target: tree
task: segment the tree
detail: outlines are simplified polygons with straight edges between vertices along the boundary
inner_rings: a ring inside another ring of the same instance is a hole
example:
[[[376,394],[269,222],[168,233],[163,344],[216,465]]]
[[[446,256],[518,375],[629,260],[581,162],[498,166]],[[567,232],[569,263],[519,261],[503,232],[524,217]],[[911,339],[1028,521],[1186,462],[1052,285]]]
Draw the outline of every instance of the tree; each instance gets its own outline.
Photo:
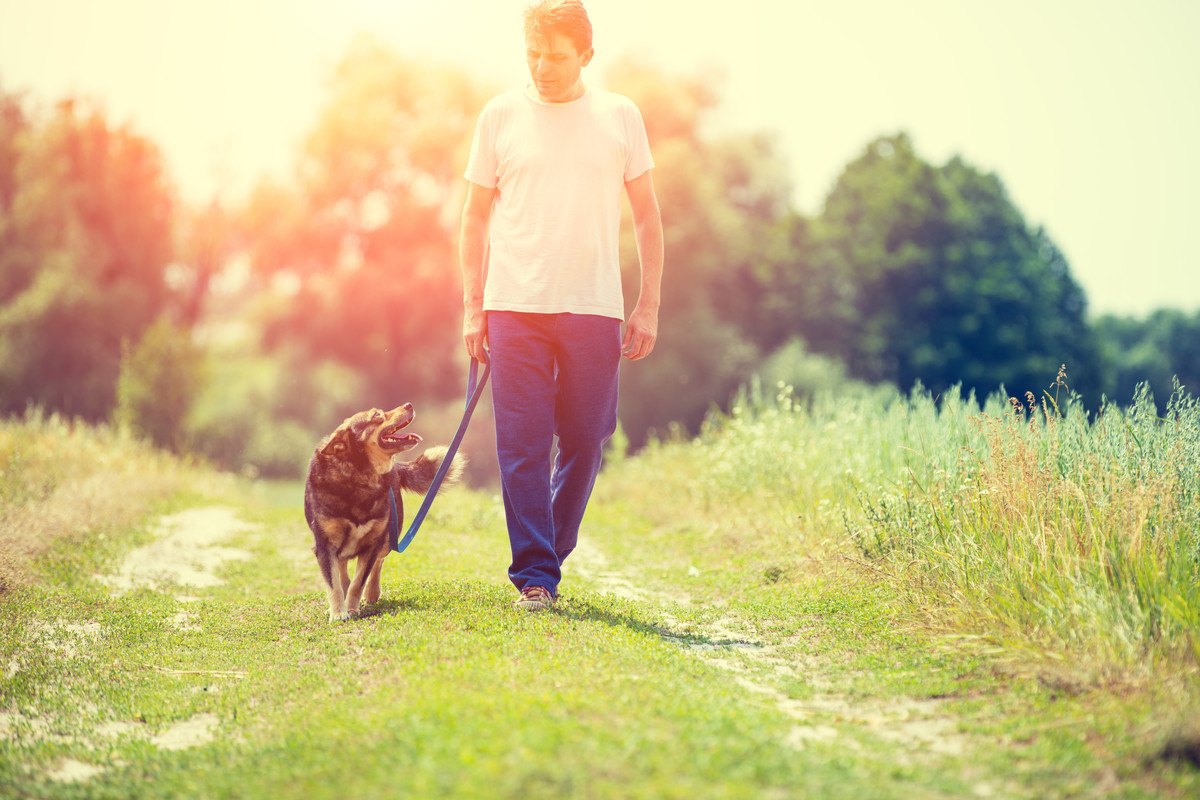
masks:
[[[70,99],[60,102],[44,121],[32,118],[11,96],[0,97],[0,412],[13,413],[31,403],[91,419],[104,419],[112,411],[122,342],[137,340],[164,305],[168,293],[162,276],[171,256],[172,200],[156,146],[124,126],[114,128],[94,105]]]
[[[126,344],[123,350],[117,387],[117,404],[113,418],[120,427],[147,438],[159,446],[178,451],[184,450],[185,422],[194,398],[202,387],[203,352],[192,341],[189,329],[176,327],[164,316],[149,327],[137,345]]]
[[[1137,384],[1147,383],[1162,410],[1173,391],[1173,382],[1176,378],[1194,396],[1200,393],[1200,311],[1189,313],[1171,309],[1159,309],[1143,319],[1125,316],[1105,315],[1096,320],[1095,327],[1111,374],[1105,390],[1118,402],[1130,402],[1134,397]]]
[[[760,327],[764,318],[758,305],[768,293],[764,263],[776,253],[764,244],[779,240],[789,214],[790,182],[773,140],[761,134],[714,136],[706,132],[706,118],[719,102],[711,80],[700,77],[672,76],[633,61],[621,63],[608,76],[612,88],[632,98],[643,113],[656,165],[653,176],[663,215],[666,256],[658,345],[650,359],[622,371],[621,423],[633,444],[640,445],[651,431],[663,431],[674,421],[694,432],[712,407],[726,405],[740,384],[749,378],[761,354],[757,341],[770,337]],[[626,219],[622,257],[627,308],[633,308],[639,284],[632,226]]]
[[[457,70],[405,59],[372,38],[358,39],[336,70],[329,99],[306,143],[292,181],[283,184],[263,183],[239,217],[263,286],[276,288],[265,304],[265,340],[270,349],[299,348],[313,360],[334,359],[367,377],[370,396],[363,402],[381,404],[397,399],[448,398],[461,392],[461,285],[457,267],[457,236],[464,186],[462,176],[475,120],[490,93]],[[678,420],[694,430],[713,405],[724,404],[751,371],[759,351],[745,326],[758,320],[757,311],[740,298],[753,287],[761,240],[773,234],[787,210],[790,188],[772,140],[759,135],[713,137],[705,133],[704,117],[717,102],[708,80],[667,75],[628,61],[611,73],[608,84],[633,98],[642,108],[657,165],[655,182],[663,209],[667,257],[659,346],[650,363],[623,371],[621,422],[635,444],[644,441],[648,431]],[[639,283],[632,223],[626,218],[622,254],[627,307],[632,309]]]
[[[937,393],[959,383],[982,396],[1003,385],[1015,393],[1047,385],[1065,362],[1079,389],[1094,396],[1101,383],[1096,343],[1085,318],[1086,301],[1063,256],[1044,230],[1028,225],[995,175],[982,173],[957,157],[938,168],[918,157],[908,137],[902,134],[873,141],[861,156],[846,167],[828,197],[816,224],[815,267],[821,275],[817,283],[831,300],[816,318],[797,321],[799,330],[816,348],[844,357],[853,376],[870,381],[890,381],[905,389],[919,380]]]
[[[461,285],[457,269],[457,231],[464,183],[461,175],[474,121],[487,96],[462,71],[402,57],[372,37],[357,38],[332,78],[330,98],[304,146],[291,185],[262,184],[240,216],[256,269],[278,290],[265,319],[265,342],[269,349],[300,349],[312,360],[332,359],[360,372],[367,379],[368,403],[383,404],[401,399],[448,397],[460,388]]]

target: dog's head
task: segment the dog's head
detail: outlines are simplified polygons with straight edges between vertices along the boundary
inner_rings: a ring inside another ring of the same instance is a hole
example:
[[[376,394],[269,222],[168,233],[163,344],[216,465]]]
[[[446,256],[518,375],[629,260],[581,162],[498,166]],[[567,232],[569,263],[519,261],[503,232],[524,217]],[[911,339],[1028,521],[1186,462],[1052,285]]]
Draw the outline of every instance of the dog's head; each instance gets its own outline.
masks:
[[[387,412],[377,409],[360,412],[348,418],[325,440],[318,447],[318,454],[327,460],[364,468],[368,467],[380,474],[390,471],[392,456],[417,446],[423,440],[416,433],[405,433],[404,429],[414,420],[415,414],[411,404],[405,404]]]

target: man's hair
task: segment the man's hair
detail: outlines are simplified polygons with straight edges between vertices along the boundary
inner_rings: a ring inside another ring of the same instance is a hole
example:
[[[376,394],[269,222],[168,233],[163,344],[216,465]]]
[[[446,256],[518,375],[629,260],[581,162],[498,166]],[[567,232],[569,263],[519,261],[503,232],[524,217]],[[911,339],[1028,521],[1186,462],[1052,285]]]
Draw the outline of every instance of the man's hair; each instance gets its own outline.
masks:
[[[527,8],[524,15],[526,38],[548,39],[551,34],[560,34],[570,39],[579,54],[592,47],[592,28],[589,18],[581,0],[539,0]]]

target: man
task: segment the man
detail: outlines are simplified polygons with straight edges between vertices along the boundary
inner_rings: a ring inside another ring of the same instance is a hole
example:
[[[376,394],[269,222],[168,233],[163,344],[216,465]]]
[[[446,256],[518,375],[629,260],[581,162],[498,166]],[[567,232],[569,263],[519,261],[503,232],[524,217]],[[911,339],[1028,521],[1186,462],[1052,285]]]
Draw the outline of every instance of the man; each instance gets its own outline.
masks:
[[[591,23],[580,0],[542,0],[525,11],[525,40],[531,85],[493,98],[479,115],[465,176],[469,183],[460,236],[460,262],[464,286],[464,343],[471,358],[491,361],[498,458],[512,555],[509,577],[521,594],[514,606],[531,612],[551,607],[557,598],[561,564],[575,547],[580,524],[600,466],[603,447],[616,429],[618,369],[621,356],[636,362],[652,352],[657,334],[663,252],[661,219],[651,177],[653,163],[641,114],[630,99],[584,85],[581,71],[593,58]],[[621,336],[624,313],[618,253],[622,187],[628,196],[634,220],[641,270],[641,294]],[[550,455],[555,434],[559,437],[558,453],[551,472]]]

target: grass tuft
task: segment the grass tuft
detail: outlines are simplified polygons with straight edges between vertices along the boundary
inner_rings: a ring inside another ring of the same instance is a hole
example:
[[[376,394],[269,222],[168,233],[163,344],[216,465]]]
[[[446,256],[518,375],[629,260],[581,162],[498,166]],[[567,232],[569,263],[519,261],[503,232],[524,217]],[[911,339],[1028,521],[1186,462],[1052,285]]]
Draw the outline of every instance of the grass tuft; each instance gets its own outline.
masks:
[[[1061,373],[1051,393],[1017,402],[996,395],[982,405],[953,391],[937,399],[919,388],[907,397],[885,394],[820,397],[801,403],[785,385],[772,398],[755,389],[744,393],[728,415],[712,418],[696,441],[654,444],[636,461],[616,468],[623,491],[653,475],[654,498],[640,497],[632,505],[656,507],[655,519],[682,528],[717,524],[705,542],[732,552],[735,565],[753,568],[769,584],[813,569],[792,570],[786,560],[848,559],[903,591],[912,609],[941,625],[986,635],[1022,659],[1069,663],[1089,681],[1139,680],[1200,670],[1200,403],[1181,389],[1170,400],[1166,417],[1158,418],[1153,400],[1143,391],[1128,410],[1108,403],[1093,418],[1067,390]]]
[[[60,541],[107,540],[140,523],[152,510],[161,509],[165,499],[183,492],[215,491],[227,481],[210,471],[170,455],[113,428],[91,425],[32,409],[21,419],[0,419],[0,593],[31,580],[33,561]]]

